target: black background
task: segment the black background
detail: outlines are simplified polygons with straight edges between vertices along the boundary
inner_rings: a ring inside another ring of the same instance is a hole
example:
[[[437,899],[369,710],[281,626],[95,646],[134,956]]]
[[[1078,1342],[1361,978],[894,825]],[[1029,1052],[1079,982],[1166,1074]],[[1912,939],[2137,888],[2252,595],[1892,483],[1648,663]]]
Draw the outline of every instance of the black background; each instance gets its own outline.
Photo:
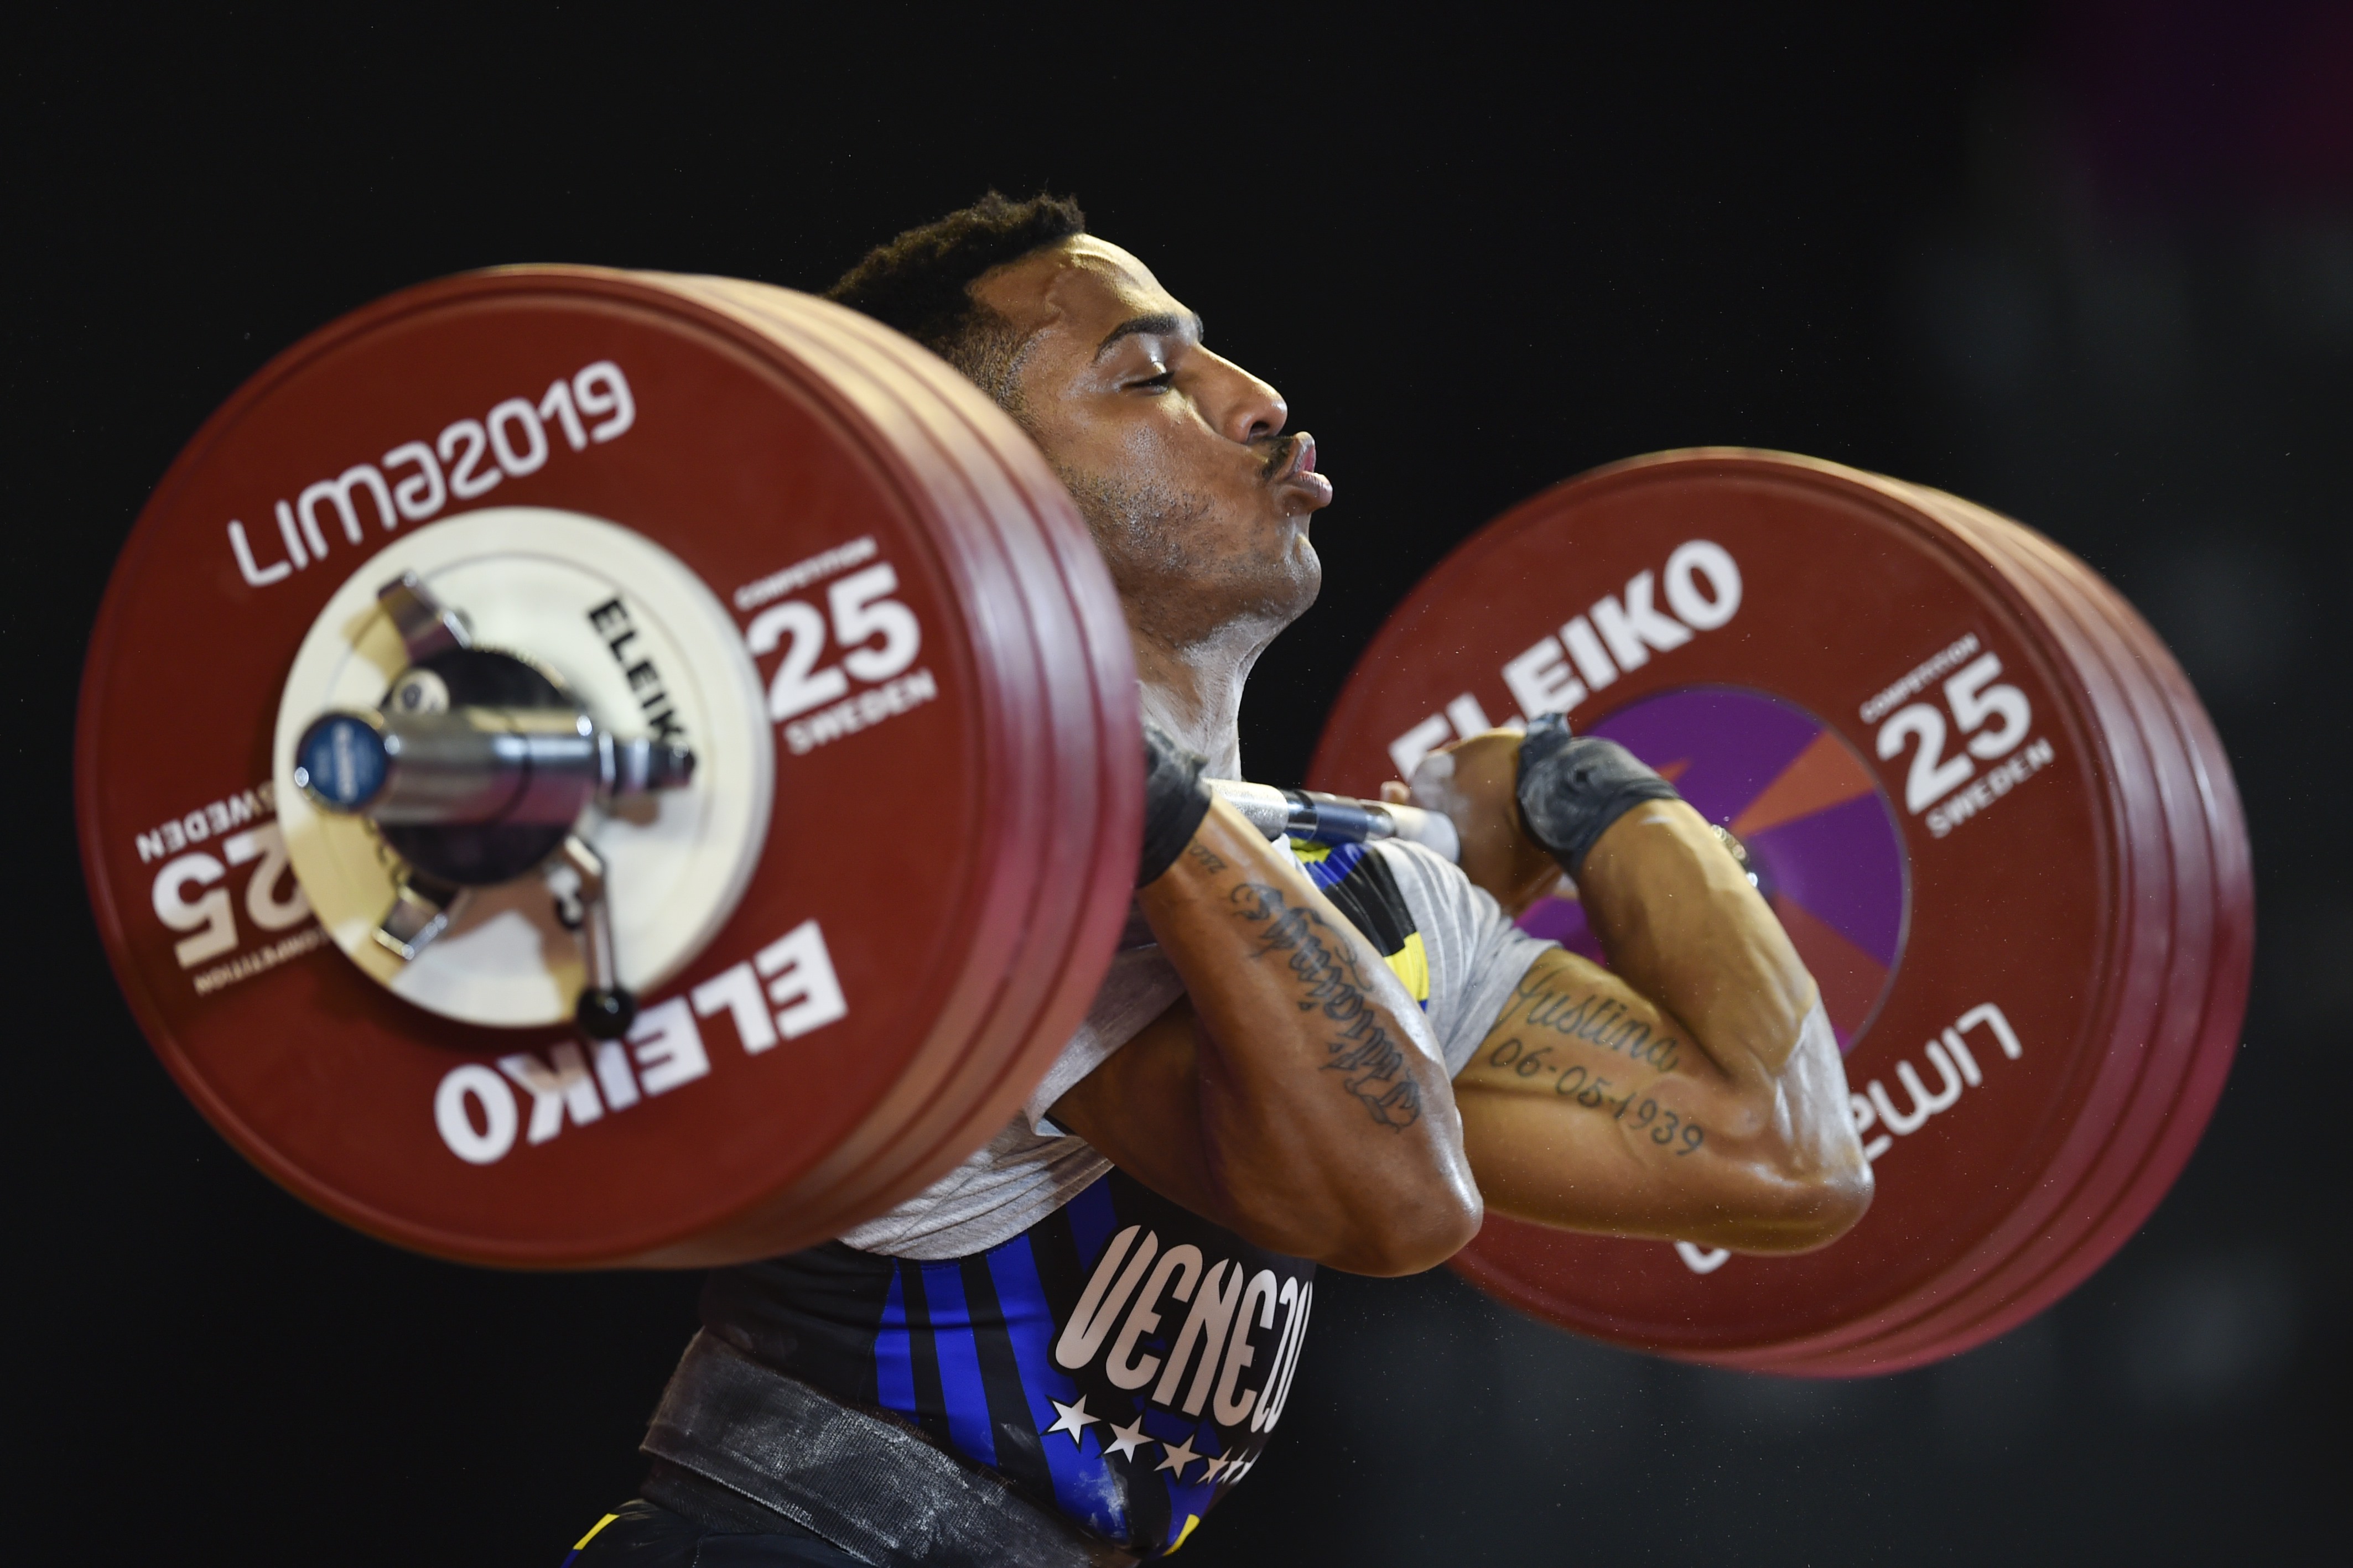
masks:
[[[2348,1292],[2344,1136],[2353,979],[2340,784],[2348,763],[2333,617],[2348,566],[2343,474],[2353,440],[2353,10],[2319,5],[1882,7],[1867,16],[1678,7],[1646,20],[1445,7],[1366,15],[1011,8],[994,17],[870,3],[821,19],[797,9],[374,8],[372,23],[230,8],[163,20],[76,7],[7,23],[7,660],[15,992],[5,1099],[16,1188],[8,1412],[19,1450],[6,1522],[75,1561],[544,1564],[635,1483],[634,1440],[692,1320],[691,1278],[496,1276],[400,1255],[321,1220],[254,1173],[205,1127],[156,1068],[111,985],[77,888],[68,763],[77,670],[111,558],[177,446],[243,378],[302,333],[395,287],[481,264],[543,258],[710,271],[819,287],[880,237],[997,187],[1065,190],[1210,321],[1214,345],[1276,382],[1320,442],[1340,500],[1318,523],[1324,599],[1262,664],[1244,720],[1252,776],[1295,779],[1322,710],[1386,608],[1456,540],[1525,493],[1602,460],[1695,442],[1788,447],[1952,489],[2029,521],[2085,556],[2142,605],[2196,678],[2229,744],[2255,833],[2264,928],[2245,1048],[2205,1145],[2140,1237],[2044,1319],[1950,1364],[1872,1384],[1800,1384],[1683,1369],[1579,1343],[1497,1310],[1451,1278],[1328,1283],[1285,1429],[1259,1470],[1185,1550],[1194,1562],[2211,1562],[2319,1544],[2342,1513]]]

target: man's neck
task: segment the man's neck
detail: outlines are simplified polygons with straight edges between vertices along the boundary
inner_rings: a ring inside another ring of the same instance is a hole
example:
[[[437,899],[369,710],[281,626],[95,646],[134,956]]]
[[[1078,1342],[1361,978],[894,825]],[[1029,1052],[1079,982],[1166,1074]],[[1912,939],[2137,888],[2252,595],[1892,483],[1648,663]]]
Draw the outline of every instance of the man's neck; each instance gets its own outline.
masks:
[[[1139,635],[1133,638],[1145,715],[1184,745],[1205,755],[1211,777],[1240,779],[1238,712],[1248,676],[1274,634],[1236,627],[1179,649]]]

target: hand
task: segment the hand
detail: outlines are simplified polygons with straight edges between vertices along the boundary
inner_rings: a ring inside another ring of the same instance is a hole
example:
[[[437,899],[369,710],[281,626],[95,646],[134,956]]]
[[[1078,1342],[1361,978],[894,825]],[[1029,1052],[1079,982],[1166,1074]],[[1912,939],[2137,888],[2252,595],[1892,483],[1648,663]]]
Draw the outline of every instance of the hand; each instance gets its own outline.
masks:
[[[1563,877],[1550,855],[1524,832],[1516,795],[1520,733],[1494,729],[1466,738],[1430,753],[1416,770],[1411,786],[1392,780],[1382,786],[1383,800],[1440,812],[1453,821],[1461,842],[1461,868],[1472,883],[1491,894],[1514,918],[1560,884]]]

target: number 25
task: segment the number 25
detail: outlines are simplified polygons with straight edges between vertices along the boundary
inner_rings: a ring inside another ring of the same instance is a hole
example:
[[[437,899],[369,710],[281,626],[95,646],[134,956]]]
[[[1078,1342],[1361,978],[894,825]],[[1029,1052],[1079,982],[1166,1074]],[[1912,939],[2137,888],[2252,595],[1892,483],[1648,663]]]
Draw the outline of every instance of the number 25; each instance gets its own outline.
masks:
[[[789,637],[789,645],[769,687],[768,706],[772,721],[782,722],[847,694],[851,676],[867,682],[884,681],[912,665],[921,647],[921,626],[911,609],[889,596],[899,589],[894,569],[884,562],[832,583],[827,593],[834,637],[848,650],[839,665],[816,668],[827,644],[827,620],[815,607],[802,601],[786,601],[761,613],[746,629],[746,644],[755,657],[772,653]]]
[[[1966,755],[1942,756],[1947,731],[1944,713],[1929,703],[1916,702],[1901,709],[1885,721],[1878,732],[1875,748],[1882,761],[1892,761],[1904,752],[1907,739],[1918,740],[1906,776],[1905,803],[1910,813],[1919,815],[1975,773],[1970,756],[1989,760],[2007,754],[2024,739],[2031,722],[2031,705],[2022,692],[2010,684],[1989,684],[2002,671],[1998,655],[1986,653],[1943,683],[1945,698],[1963,733],[1968,736]],[[1998,728],[1983,728],[1989,719],[2000,719]]]

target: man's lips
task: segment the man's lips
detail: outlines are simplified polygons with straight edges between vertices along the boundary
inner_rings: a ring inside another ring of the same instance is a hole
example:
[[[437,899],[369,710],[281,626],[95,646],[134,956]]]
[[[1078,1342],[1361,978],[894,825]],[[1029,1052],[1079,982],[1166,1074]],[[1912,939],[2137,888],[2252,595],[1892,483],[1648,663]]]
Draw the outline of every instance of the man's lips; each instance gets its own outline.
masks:
[[[1314,499],[1313,504],[1318,507],[1328,504],[1334,492],[1329,479],[1316,470],[1316,444],[1312,435],[1303,432],[1287,438],[1276,450],[1270,464],[1268,483],[1275,486],[1293,488]]]

